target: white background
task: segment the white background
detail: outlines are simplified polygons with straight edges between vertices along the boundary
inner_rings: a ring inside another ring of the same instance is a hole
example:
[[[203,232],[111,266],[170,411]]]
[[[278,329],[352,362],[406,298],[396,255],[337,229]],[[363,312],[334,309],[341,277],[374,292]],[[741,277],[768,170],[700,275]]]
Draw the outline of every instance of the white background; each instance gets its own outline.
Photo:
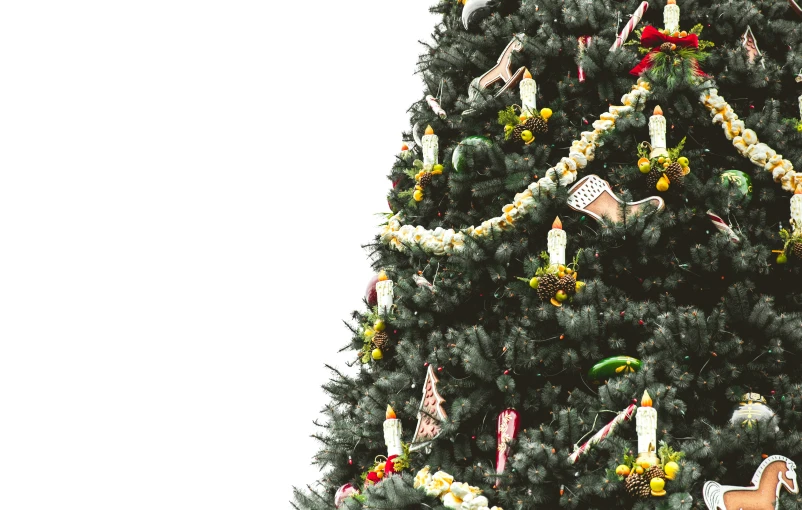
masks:
[[[343,364],[347,357],[336,353],[350,338],[341,321],[359,306],[371,272],[361,245],[371,240],[386,206],[386,178],[409,120],[405,110],[423,94],[414,64],[437,19],[426,10],[432,0],[317,2],[139,0],[135,1],[3,2],[0,17],[0,509],[289,509],[290,486],[310,483],[319,476],[309,463],[318,446],[309,438],[325,399],[319,387],[328,378],[323,363]]]

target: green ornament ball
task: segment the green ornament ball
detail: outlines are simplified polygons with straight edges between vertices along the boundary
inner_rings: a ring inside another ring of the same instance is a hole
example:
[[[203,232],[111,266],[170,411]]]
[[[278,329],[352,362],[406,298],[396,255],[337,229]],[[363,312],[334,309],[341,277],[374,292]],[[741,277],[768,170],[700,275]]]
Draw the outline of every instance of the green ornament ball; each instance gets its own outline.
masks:
[[[452,165],[454,169],[458,173],[477,166],[486,164],[490,150],[494,145],[491,139],[483,136],[471,136],[459,142],[452,155]]]
[[[738,196],[747,202],[751,199],[752,191],[753,191],[751,177],[743,171],[737,170],[728,170],[723,172],[720,177],[722,186],[732,190],[736,190]]]
[[[627,373],[632,373],[640,371],[642,367],[641,360],[628,356],[617,356],[604,359],[599,362],[592,367],[588,374],[590,379],[594,381],[599,381],[604,378]]]

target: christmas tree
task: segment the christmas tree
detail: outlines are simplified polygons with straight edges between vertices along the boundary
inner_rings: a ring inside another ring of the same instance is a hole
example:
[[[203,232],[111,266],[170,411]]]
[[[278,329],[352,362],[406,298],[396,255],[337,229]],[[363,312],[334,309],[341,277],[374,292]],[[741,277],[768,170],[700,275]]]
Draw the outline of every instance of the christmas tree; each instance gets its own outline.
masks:
[[[370,249],[377,274],[351,324],[356,375],[333,368],[315,462],[325,471],[321,482],[295,491],[295,509],[428,508],[727,509],[802,508],[792,459],[802,459],[802,286],[802,175],[794,171],[802,166],[802,11],[794,0],[658,3],[603,0],[443,0],[431,9],[443,15],[419,64],[425,91],[411,109],[410,129],[391,172],[390,213]]]

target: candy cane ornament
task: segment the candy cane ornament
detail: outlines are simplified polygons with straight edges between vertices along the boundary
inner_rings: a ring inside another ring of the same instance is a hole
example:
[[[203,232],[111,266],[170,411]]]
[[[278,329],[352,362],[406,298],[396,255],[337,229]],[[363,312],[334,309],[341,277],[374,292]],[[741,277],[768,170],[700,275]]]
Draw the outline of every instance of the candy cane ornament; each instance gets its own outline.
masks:
[[[598,444],[614,431],[616,427],[620,424],[630,420],[637,408],[636,404],[631,404],[630,406],[620,413],[609,423],[575,451],[575,452],[570,455],[568,459],[571,464],[576,463],[577,459],[594,445]]]
[[[611,52],[616,50],[621,47],[638,24],[648,8],[648,2],[644,1],[632,15],[631,18],[622,31],[617,37],[616,40],[610,49]]]
[[[439,118],[444,120],[447,118],[447,114],[440,104],[437,98],[431,95],[427,95],[425,99],[428,104],[432,110]]]
[[[579,53],[578,76],[578,81],[581,83],[585,81],[585,75],[584,70],[582,66],[581,61],[584,55],[586,48],[589,47],[592,41],[592,36],[581,36],[578,38],[579,48]]]
[[[726,221],[709,209],[706,214],[717,230],[727,235],[733,243],[740,244],[740,239],[734,231],[729,225]]]

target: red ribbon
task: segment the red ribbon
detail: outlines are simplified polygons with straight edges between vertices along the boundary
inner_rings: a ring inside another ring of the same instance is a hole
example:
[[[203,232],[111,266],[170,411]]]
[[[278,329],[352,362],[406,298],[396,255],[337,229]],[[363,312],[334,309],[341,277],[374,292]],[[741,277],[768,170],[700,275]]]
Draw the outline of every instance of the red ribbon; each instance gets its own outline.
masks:
[[[665,43],[672,43],[679,47],[685,47],[697,49],[699,45],[698,35],[694,34],[690,34],[685,37],[674,37],[666,35],[660,32],[654,27],[650,25],[645,28],[641,37],[641,46],[652,49],[642,60],[637,66],[630,71],[631,75],[639,76],[644,72],[652,68],[654,55],[661,51],[660,46]],[[704,76],[704,74],[699,68],[697,63],[695,67],[697,75]]]

